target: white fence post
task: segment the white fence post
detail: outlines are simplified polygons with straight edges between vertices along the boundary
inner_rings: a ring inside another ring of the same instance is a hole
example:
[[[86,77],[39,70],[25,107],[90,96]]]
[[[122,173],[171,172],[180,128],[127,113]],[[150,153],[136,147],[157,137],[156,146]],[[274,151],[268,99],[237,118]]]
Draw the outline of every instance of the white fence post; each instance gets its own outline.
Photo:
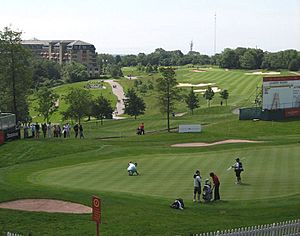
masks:
[[[264,225],[260,225],[247,227],[238,228],[225,230],[218,230],[213,232],[201,233],[196,235],[203,236],[284,236],[300,236],[300,219],[296,219],[298,220],[291,220],[283,222],[276,223]],[[6,236],[21,236],[23,235],[12,234],[8,232]]]

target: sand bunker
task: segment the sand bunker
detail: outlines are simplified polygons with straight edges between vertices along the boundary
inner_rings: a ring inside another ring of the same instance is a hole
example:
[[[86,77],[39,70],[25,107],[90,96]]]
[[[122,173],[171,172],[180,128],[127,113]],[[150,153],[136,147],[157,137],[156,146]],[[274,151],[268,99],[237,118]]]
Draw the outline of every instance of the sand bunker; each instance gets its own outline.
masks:
[[[257,72],[245,73],[245,75],[279,75],[280,73],[281,72],[276,72],[270,71],[272,72]]]
[[[171,147],[204,147],[216,145],[232,143],[260,143],[264,141],[245,140],[241,140],[229,139],[231,140],[226,140],[210,143],[198,142],[200,143],[184,143],[171,145]]]
[[[214,93],[220,92],[222,90],[217,87],[211,87]],[[194,90],[194,92],[203,93],[205,93],[206,89],[196,89],[198,90]]]
[[[92,213],[92,208],[81,204],[63,201],[59,200],[47,199],[24,199],[22,200],[17,200],[8,202],[4,202],[0,203],[0,208],[7,209],[19,210],[24,211],[45,212],[58,213],[62,213],[83,214]]]
[[[184,83],[180,83],[176,86],[179,87],[205,87],[214,85],[217,83],[204,83],[196,84]]]
[[[194,69],[193,71],[192,69],[192,72],[196,72],[199,73],[203,72],[207,72],[207,70],[198,69]]]

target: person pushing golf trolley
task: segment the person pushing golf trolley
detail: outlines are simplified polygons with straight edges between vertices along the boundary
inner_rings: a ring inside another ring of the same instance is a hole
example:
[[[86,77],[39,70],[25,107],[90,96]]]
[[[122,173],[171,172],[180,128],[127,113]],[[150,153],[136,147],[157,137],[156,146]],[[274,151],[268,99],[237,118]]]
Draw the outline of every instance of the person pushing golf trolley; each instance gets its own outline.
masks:
[[[241,172],[244,171],[243,165],[241,161],[240,162],[240,158],[237,158],[235,159],[236,161],[237,162],[226,170],[234,169],[236,176],[237,180],[236,184],[241,184]]]

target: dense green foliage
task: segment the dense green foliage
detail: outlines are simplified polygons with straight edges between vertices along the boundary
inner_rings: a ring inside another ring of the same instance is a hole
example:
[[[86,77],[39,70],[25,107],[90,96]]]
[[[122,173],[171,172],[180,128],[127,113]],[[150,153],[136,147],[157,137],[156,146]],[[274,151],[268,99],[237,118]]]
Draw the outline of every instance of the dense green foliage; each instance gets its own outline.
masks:
[[[89,76],[87,70],[87,68],[83,65],[79,63],[75,62],[70,62],[72,63],[68,63],[63,66],[62,71],[63,78],[66,82],[70,83],[84,81],[88,80]]]
[[[91,113],[92,116],[98,119],[100,119],[101,123],[102,126],[103,124],[103,119],[105,118],[110,119],[112,118],[112,114],[114,110],[114,109],[111,104],[111,101],[107,100],[102,94],[98,97],[92,102]]]
[[[50,118],[55,111],[57,109],[56,104],[59,98],[59,95],[57,94],[52,90],[46,87],[43,87],[42,89],[41,87],[37,93],[37,107],[34,109],[42,115],[45,121],[49,122]]]
[[[3,31],[0,31],[0,110],[6,112],[12,112],[16,115],[17,121],[19,120],[24,121],[28,119],[28,106],[26,97],[29,93],[29,89],[31,85],[31,80],[32,70],[30,66],[30,54],[21,44],[21,38],[22,32],[14,31],[6,26]]]
[[[134,117],[136,119],[137,116],[140,115],[144,114],[145,110],[146,110],[146,106],[142,98],[138,96],[133,88],[130,89],[129,88],[125,95],[127,97],[124,100],[125,109],[124,107],[124,113]]]
[[[61,66],[57,63],[49,60],[45,60],[33,58],[32,62],[33,68],[33,73],[32,78],[33,86],[31,86],[35,89],[39,89],[39,87],[47,86],[48,87],[53,87],[62,84],[63,82],[61,79]]]
[[[70,118],[80,123],[83,117],[88,116],[91,112],[91,104],[92,98],[90,93],[86,90],[81,88],[76,88],[78,89],[72,89],[66,94],[65,99],[68,105],[67,111],[63,112],[63,113],[65,120],[69,119]]]

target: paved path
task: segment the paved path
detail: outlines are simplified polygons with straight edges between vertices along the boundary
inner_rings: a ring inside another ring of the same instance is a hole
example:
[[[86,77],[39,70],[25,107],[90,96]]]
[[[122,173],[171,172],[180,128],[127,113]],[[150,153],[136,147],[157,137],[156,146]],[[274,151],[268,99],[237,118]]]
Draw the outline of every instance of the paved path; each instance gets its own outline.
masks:
[[[124,114],[124,110],[125,106],[123,100],[124,98],[125,100],[125,95],[123,89],[123,87],[118,83],[113,80],[106,80],[105,82],[109,83],[110,84],[112,88],[112,92],[117,96],[117,100],[118,100],[115,111],[118,113],[113,115],[113,119],[121,119],[123,118],[118,116]]]

